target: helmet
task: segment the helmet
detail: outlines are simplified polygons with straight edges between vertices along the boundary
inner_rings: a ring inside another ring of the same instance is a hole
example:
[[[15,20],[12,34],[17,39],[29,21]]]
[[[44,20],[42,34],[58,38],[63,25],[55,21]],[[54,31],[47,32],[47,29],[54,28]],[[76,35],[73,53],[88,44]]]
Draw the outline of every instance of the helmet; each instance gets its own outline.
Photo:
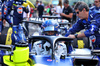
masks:
[[[54,31],[58,32],[59,27],[59,23],[55,20],[46,20],[46,21],[42,23],[43,32],[50,31]]]

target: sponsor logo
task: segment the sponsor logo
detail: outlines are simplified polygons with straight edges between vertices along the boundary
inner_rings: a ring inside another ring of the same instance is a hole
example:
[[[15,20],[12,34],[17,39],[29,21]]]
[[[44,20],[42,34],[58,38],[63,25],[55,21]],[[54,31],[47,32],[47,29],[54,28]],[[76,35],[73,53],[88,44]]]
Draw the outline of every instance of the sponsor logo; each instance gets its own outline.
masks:
[[[23,10],[22,7],[19,7],[17,10],[18,13],[21,14],[22,14]]]
[[[96,37],[93,35],[91,36],[90,37],[91,41],[94,43],[96,41]]]

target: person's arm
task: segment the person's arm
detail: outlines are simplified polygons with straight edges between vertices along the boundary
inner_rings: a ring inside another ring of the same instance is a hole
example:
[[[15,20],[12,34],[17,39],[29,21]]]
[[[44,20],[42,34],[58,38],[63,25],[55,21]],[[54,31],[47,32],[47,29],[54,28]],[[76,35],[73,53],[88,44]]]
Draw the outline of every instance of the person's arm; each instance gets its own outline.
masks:
[[[34,8],[34,10],[37,10],[37,8]]]
[[[13,1],[15,0],[9,0],[6,5],[7,5],[8,15],[10,13],[13,8],[12,5],[13,7]]]
[[[68,18],[72,18],[73,14],[74,13],[69,13],[69,15],[62,13],[60,13],[60,15],[65,17]]]
[[[28,6],[24,8],[24,11],[27,13],[31,12],[29,11],[29,7]]]
[[[28,11],[26,18],[27,16],[27,20],[29,20],[30,16],[29,17],[30,13],[30,6],[28,4],[29,13]]]
[[[44,5],[43,7],[43,12],[44,10]]]
[[[81,34],[74,35],[70,35],[67,37],[74,38],[79,38],[86,37],[84,33],[79,33]]]
[[[92,35],[96,35],[94,34],[97,33],[99,30],[99,21],[98,23],[95,19],[90,25],[90,28],[84,32],[87,38],[88,37]]]
[[[6,15],[5,20],[9,23],[12,28],[13,24],[11,21],[10,16],[11,15]]]
[[[91,24],[89,29],[84,32],[85,33],[77,34],[76,36],[74,35],[70,35],[67,37],[73,38],[77,38],[88,37],[95,34],[99,29],[98,30],[98,26],[96,22],[95,21],[93,25],[93,23]]]
[[[67,33],[66,33],[65,37],[66,37],[71,34],[75,34],[75,33],[80,31],[80,30],[84,29],[84,25],[83,27],[82,22],[84,20],[78,20],[72,27],[72,29],[71,27]]]
[[[91,20],[91,23],[89,29],[87,30],[83,33],[79,34],[75,37],[75,35],[70,35],[67,37],[73,38],[77,38],[88,37],[92,35],[95,35],[95,33],[98,33],[99,29],[99,24],[100,26],[99,22],[100,18],[99,19],[93,20]]]

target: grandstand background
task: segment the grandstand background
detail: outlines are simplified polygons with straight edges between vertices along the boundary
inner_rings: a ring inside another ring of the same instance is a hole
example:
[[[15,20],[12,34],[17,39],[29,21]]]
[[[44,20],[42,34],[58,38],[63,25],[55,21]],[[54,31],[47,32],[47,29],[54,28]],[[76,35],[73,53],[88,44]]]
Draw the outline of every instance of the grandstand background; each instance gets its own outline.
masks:
[[[93,4],[94,2],[94,0],[69,0],[69,3],[70,5],[74,5],[74,3],[79,1],[83,1],[89,5],[89,4]],[[47,3],[57,5],[59,0],[40,0],[38,1],[43,1],[44,4],[49,4]],[[37,0],[29,0],[34,4],[36,1]],[[65,0],[61,0],[63,1]]]

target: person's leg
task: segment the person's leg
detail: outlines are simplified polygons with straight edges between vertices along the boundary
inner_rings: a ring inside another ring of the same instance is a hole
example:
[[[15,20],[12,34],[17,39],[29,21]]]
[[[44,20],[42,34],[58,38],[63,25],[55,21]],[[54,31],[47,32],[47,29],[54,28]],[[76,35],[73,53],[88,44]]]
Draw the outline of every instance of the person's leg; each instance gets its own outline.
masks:
[[[42,15],[40,13],[39,17],[42,21]]]
[[[27,42],[26,39],[25,35],[23,31],[23,27],[19,24],[18,28],[18,32],[19,42],[23,42],[23,43]]]
[[[18,32],[18,26],[13,26],[13,30],[12,39],[13,43],[15,43],[19,41]]]

